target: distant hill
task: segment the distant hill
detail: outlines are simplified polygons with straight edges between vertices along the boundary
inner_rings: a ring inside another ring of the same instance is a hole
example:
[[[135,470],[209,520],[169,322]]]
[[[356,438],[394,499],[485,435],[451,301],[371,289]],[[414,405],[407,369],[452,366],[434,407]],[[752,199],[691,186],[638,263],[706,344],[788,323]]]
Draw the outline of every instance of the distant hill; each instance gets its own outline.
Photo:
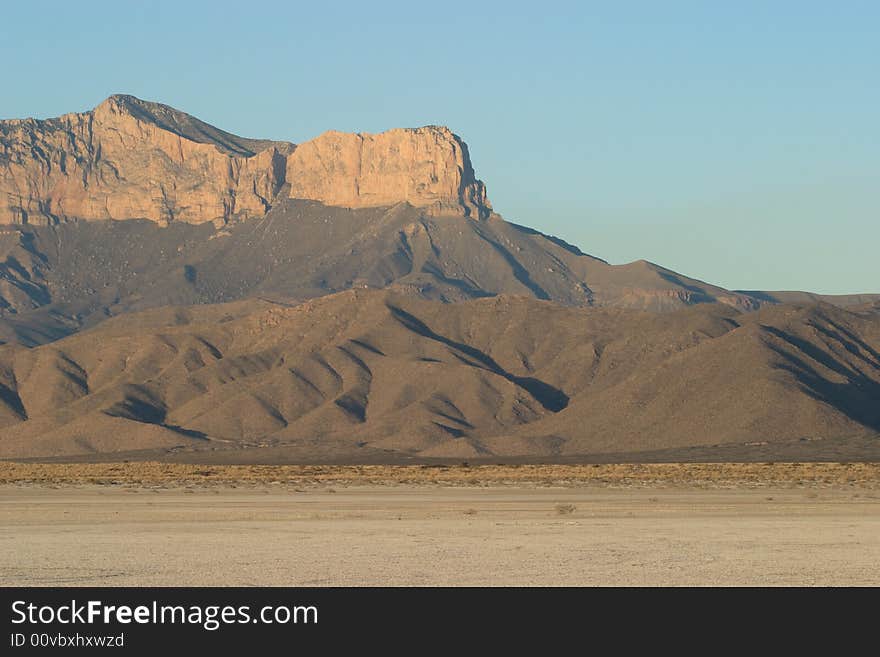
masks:
[[[856,294],[840,295],[818,294],[809,292],[791,291],[740,291],[741,293],[761,301],[782,304],[809,304],[822,302],[845,308],[869,305],[880,301],[880,294]]]

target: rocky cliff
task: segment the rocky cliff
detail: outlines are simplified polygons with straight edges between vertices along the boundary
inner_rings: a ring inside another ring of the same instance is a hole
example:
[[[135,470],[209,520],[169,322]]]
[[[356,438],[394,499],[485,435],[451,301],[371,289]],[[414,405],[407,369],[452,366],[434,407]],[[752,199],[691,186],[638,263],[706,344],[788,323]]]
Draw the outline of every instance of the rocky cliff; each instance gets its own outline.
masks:
[[[417,207],[427,207],[434,215],[452,211],[476,218],[484,216],[490,208],[483,183],[475,179],[466,144],[446,127],[429,126],[415,129],[395,129],[379,134],[354,134],[331,131],[299,146],[287,160],[287,177],[292,198],[315,200],[328,205],[347,207],[370,207],[389,206],[403,201]]]
[[[448,129],[439,127],[393,130],[376,135],[329,132],[303,145],[239,138],[167,106],[122,95],[110,97],[93,110],[45,120],[0,120],[0,224],[51,224],[65,221],[145,218],[161,223],[224,223],[232,219],[263,215],[279,195],[353,208],[385,206],[404,202],[426,209],[429,214],[456,213],[477,218],[486,216],[490,209],[483,184],[475,178],[466,145]]]
[[[283,181],[288,145],[237,138],[166,106],[144,102],[130,96],[112,96],[90,112],[69,114],[50,120],[25,119],[0,122],[0,222],[46,224],[76,219],[89,220],[146,218],[161,223],[176,221],[195,223],[264,214]]]

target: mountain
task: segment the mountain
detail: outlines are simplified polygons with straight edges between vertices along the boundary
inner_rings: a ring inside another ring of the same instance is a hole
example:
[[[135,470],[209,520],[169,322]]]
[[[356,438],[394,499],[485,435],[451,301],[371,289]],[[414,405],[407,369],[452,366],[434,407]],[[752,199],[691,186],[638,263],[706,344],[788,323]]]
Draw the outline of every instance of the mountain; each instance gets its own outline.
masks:
[[[237,137],[170,107],[117,94],[100,103],[94,110],[46,120],[8,120],[0,122],[0,203],[0,224],[53,224],[70,220],[109,220],[146,219],[165,225],[172,222],[224,224],[232,220],[264,215],[276,198],[299,198],[350,208],[389,206],[403,201],[432,212],[455,211],[484,216],[490,209],[482,183],[475,179],[465,144],[446,128],[432,126],[415,129],[396,129],[377,135],[328,132],[302,145]]]
[[[172,458],[269,462],[306,460],[369,461],[417,458],[482,459],[490,458],[569,459],[652,453],[686,459],[695,447],[710,458],[786,450],[800,458],[880,458],[880,306],[854,313],[826,304],[805,307],[773,306],[751,313],[720,304],[703,304],[668,314],[613,308],[578,308],[522,297],[504,295],[444,305],[382,290],[350,290],[291,306],[262,300],[150,310],[109,319],[96,328],[32,350],[8,345],[0,349],[0,457],[117,455],[127,458]]]
[[[0,339],[30,345],[46,343],[115,314],[161,305],[223,302],[258,294],[300,300],[355,287],[394,287],[425,298],[452,301],[502,293],[521,294],[571,305],[602,305],[669,310],[697,303],[718,302],[748,309],[760,306],[762,300],[686,277],[644,261],[614,267],[560,240],[505,221],[492,211],[483,182],[476,179],[466,143],[446,128],[395,129],[376,135],[329,132],[301,145],[236,137],[168,106],[114,95],[89,112],[70,114],[54,119],[0,120]]]
[[[845,308],[864,306],[880,301],[880,294],[860,294],[838,295],[819,294],[800,291],[742,291],[743,294],[762,301],[779,304],[799,304],[826,303]]]
[[[497,218],[475,221],[463,215],[430,216],[406,203],[389,208],[350,209],[325,206],[315,202],[284,199],[262,217],[222,227],[177,223],[164,227],[149,221],[76,222],[47,226],[13,226],[0,229],[0,293],[4,309],[0,310],[0,338],[36,345],[117,314],[163,305],[225,302],[257,295],[297,301],[351,288],[394,288],[409,294],[442,301],[454,301],[503,293],[520,294],[571,305],[636,307],[666,310],[702,302],[721,302],[745,308],[758,306],[752,299],[680,275],[645,261],[615,267],[556,240]]]
[[[237,137],[165,105],[114,95],[90,111],[49,119],[0,120],[0,458],[143,458],[265,461],[455,459],[850,459],[880,458],[880,295],[824,296],[798,292],[729,291],[643,260],[614,266],[552,236],[506,221],[493,210],[464,142],[447,128],[434,126],[372,134],[327,133],[302,144]]]

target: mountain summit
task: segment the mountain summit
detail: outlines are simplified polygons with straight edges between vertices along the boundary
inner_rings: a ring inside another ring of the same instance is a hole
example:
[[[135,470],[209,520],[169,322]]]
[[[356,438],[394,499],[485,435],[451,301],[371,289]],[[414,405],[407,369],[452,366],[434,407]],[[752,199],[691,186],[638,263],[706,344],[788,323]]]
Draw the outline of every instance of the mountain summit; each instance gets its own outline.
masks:
[[[264,215],[279,198],[314,200],[326,205],[353,208],[388,206],[403,202],[435,214],[451,213],[484,219],[491,210],[482,181],[476,180],[466,144],[447,128],[434,126],[391,130],[377,135],[329,132],[298,146],[291,143],[241,138],[216,128],[174,108],[125,95],[113,95],[90,111],[43,120],[29,119],[0,121],[0,223],[50,225],[71,220],[146,219],[165,225],[172,222],[224,224],[232,220]]]

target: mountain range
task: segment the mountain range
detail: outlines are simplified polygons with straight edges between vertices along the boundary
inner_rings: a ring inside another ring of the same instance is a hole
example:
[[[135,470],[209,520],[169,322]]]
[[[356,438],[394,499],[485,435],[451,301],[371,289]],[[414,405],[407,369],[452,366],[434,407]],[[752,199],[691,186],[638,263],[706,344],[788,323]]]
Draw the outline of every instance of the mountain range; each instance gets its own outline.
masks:
[[[509,459],[537,460],[856,459],[880,457],[880,294],[827,296],[801,292],[731,291],[644,261],[614,266],[558,238],[506,221],[493,210],[463,140],[445,127],[431,126],[372,134],[329,132],[303,144],[237,137],[167,106],[119,94],[88,111],[55,118],[0,120],[0,457],[84,459],[131,458],[265,462]]]

